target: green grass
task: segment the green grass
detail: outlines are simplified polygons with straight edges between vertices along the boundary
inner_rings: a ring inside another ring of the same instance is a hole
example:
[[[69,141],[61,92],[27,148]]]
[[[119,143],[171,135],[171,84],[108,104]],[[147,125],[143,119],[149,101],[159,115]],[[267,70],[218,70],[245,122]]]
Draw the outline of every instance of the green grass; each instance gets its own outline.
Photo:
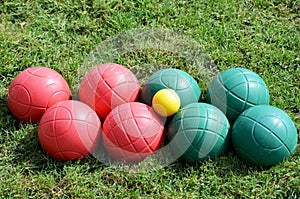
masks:
[[[92,157],[72,162],[58,162],[48,157],[41,148],[37,139],[37,125],[20,123],[12,116],[8,108],[6,99],[9,84],[20,71],[32,66],[41,65],[55,69],[63,75],[72,86],[75,82],[78,69],[92,50],[103,41],[127,30],[135,28],[151,27],[168,28],[178,31],[197,41],[208,52],[220,71],[233,67],[246,67],[258,73],[268,84],[271,96],[271,104],[285,110],[294,121],[299,133],[300,125],[300,66],[300,0],[252,0],[242,1],[230,0],[208,1],[140,1],[101,0],[93,2],[89,1],[24,1],[0,1],[0,156],[0,198],[92,198],[96,197],[119,198],[207,198],[300,198],[300,146],[290,159],[273,167],[266,169],[250,166],[237,158],[233,152],[214,160],[192,165],[176,162],[167,167],[151,172],[138,174],[121,172],[103,165]],[[162,51],[157,52],[150,50],[128,53],[119,58],[118,62],[128,67],[145,63],[151,63],[169,65],[173,67],[185,67],[189,65],[184,59]],[[205,93],[207,87],[195,73],[196,77]]]

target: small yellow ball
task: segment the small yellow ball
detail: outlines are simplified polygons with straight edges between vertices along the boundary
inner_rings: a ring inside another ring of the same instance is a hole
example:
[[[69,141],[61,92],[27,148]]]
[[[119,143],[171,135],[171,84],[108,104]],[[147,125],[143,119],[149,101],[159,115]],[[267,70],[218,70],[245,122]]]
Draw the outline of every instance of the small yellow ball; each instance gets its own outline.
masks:
[[[172,115],[176,113],[179,110],[180,106],[180,99],[178,95],[174,90],[170,89],[161,89],[155,94],[152,100],[152,106],[153,108],[159,115],[167,117]]]

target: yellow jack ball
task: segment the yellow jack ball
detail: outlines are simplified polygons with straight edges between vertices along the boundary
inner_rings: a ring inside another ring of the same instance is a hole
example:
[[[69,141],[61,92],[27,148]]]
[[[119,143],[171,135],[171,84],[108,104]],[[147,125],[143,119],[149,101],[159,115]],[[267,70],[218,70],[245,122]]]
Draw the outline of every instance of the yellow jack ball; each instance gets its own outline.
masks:
[[[152,106],[153,108],[159,115],[168,117],[174,114],[179,110],[180,106],[180,99],[178,95],[174,90],[170,89],[160,89],[153,97],[152,102]]]

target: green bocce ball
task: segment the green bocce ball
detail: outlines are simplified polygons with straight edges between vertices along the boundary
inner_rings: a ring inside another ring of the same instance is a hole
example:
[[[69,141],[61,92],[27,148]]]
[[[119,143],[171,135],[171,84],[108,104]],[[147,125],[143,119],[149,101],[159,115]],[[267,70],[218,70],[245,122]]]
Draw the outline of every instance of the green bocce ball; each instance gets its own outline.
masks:
[[[259,105],[248,109],[241,114],[234,123],[232,131],[232,144],[238,156],[251,164],[267,167],[271,166],[283,161],[291,156],[295,152],[297,144],[298,136],[296,128],[291,118],[282,110],[273,106],[267,105]]]
[[[230,125],[224,113],[217,108],[209,104],[203,103],[192,103],[182,108],[175,114],[170,123],[168,130],[169,145],[171,150],[173,154],[188,162],[198,162],[204,160],[208,158],[214,158],[219,155],[223,154],[226,149],[228,142],[228,132]]]
[[[153,97],[159,90],[164,89],[171,89],[175,91],[178,95],[181,103],[181,107],[191,103],[198,102],[201,95],[201,91],[196,81],[192,76],[185,72],[181,70],[173,68],[163,69],[158,71],[151,75],[143,87],[141,93],[141,101],[146,104],[151,106]]]
[[[262,78],[257,74],[250,70],[243,68],[232,68],[222,72],[213,79],[209,86],[207,96],[207,102],[217,107],[223,111],[226,115],[230,122],[233,123],[240,114],[247,109],[256,105],[269,105],[270,98],[269,93],[267,86]]]

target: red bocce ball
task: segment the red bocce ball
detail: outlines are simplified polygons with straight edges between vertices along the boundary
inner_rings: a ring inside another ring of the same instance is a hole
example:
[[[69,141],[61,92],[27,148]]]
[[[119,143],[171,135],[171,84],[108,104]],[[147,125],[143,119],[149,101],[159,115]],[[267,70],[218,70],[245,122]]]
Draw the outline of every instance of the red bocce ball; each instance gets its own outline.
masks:
[[[156,152],[161,146],[163,141],[164,133],[164,124],[158,116],[151,107],[145,104],[137,102],[132,102],[130,103],[126,103],[116,107],[109,114],[105,120],[103,126],[103,134],[102,138],[103,144],[107,152],[115,159],[120,161],[131,162],[138,162],[142,160],[148,156]]]
[[[81,102],[72,100],[58,102],[58,103],[50,107],[41,118],[38,130],[38,136],[40,144],[47,153],[55,159],[63,161],[80,159],[92,153],[98,144],[101,131],[101,122],[95,111],[85,104]]]
[[[82,81],[80,85],[79,92],[79,99],[93,108],[103,121],[113,108],[119,105],[124,103],[136,101],[140,90],[140,86],[138,81],[134,74],[128,69],[121,65],[113,63],[107,63],[96,66],[89,71],[85,76]]]
[[[14,116],[19,120],[27,122],[38,122],[48,107],[60,101],[66,100],[70,99],[70,89],[65,79],[57,72],[49,68],[43,67],[33,67],[27,69],[23,71],[14,78],[10,85],[8,93],[8,104],[11,111]]]

